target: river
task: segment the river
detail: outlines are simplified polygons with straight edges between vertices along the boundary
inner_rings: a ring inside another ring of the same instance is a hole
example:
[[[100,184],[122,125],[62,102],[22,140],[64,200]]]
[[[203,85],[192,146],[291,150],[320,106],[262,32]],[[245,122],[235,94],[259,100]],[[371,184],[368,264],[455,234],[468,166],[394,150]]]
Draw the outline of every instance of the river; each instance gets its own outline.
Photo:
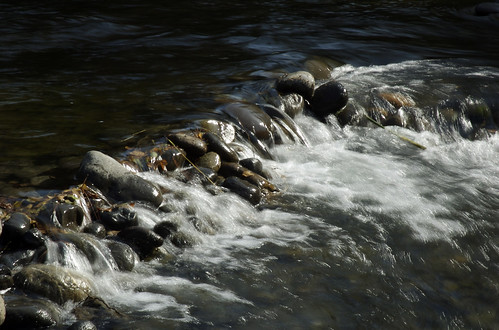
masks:
[[[262,159],[282,194],[258,209],[233,194],[212,195],[199,185],[173,184],[155,172],[141,175],[168,188],[177,199],[170,200],[171,213],[152,212],[149,208],[137,206],[143,226],[150,226],[163,219],[175,219],[196,243],[184,249],[169,247],[172,258],[140,262],[132,272],[98,271],[82,262],[54,259],[91,276],[106,303],[127,316],[127,327],[136,329],[195,328],[341,329],[356,328],[497,328],[499,324],[499,138],[493,126],[476,133],[467,121],[448,127],[433,117],[424,130],[395,127],[379,128],[340,124],[333,118],[324,123],[306,114],[295,118],[309,144],[282,144],[270,149],[274,159]],[[365,108],[371,94],[383,89],[408,95],[418,109],[430,112],[450,98],[475,104],[499,97],[499,15],[473,16],[474,1],[247,1],[243,2],[195,1],[177,3],[128,1],[3,1],[0,5],[0,195],[24,197],[46,195],[80,183],[73,177],[85,152],[96,149],[120,158],[136,132],[189,127],[200,120],[220,116],[219,107],[229,99],[249,99],[282,73],[306,69],[306,63],[328,63],[332,69],[327,79],[336,79],[348,89],[350,106]],[[100,328],[120,328],[116,321],[103,319],[96,325]],[[420,150],[391,133],[401,134],[426,147]],[[194,214],[205,230],[198,230],[188,219]]]

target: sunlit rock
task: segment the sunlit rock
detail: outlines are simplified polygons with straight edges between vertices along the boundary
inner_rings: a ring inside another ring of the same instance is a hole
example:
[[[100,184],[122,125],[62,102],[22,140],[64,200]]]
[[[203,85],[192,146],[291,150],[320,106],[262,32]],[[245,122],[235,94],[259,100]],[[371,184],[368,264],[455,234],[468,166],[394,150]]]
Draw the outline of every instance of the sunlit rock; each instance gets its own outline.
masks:
[[[305,99],[310,100],[314,93],[315,85],[315,81],[314,76],[310,73],[306,71],[297,71],[289,74],[285,74],[276,80],[275,87],[278,92],[282,94],[295,93],[300,95],[304,97]]]
[[[208,146],[208,150],[214,152],[218,154],[222,160],[226,161],[230,161],[237,162],[238,158],[237,153],[230,147],[217,135],[214,133],[208,132],[203,134],[203,138],[206,142]]]
[[[195,136],[189,134],[183,133],[175,133],[177,134],[172,134],[167,137],[177,146],[183,149],[187,153],[187,157],[194,160],[203,155],[208,151],[207,144],[201,139]]]
[[[217,153],[210,151],[204,155],[199,158],[196,163],[197,166],[207,168],[212,170],[216,172],[220,169],[221,163],[221,158]]]

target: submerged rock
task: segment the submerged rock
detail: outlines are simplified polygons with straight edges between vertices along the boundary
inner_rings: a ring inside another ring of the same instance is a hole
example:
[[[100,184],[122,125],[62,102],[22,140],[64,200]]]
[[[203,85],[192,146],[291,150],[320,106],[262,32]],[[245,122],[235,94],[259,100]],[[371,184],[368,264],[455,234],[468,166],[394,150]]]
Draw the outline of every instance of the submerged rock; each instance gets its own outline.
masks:
[[[121,164],[109,156],[97,151],[88,151],[81,163],[78,175],[80,179],[93,184],[105,194],[116,200],[125,202],[132,201],[143,201],[152,203],[154,206],[158,206],[162,203],[163,199],[162,195],[158,187],[124,168]]]
[[[59,203],[56,207],[56,215],[59,222],[63,228],[68,228],[75,229],[82,225],[84,216],[81,206],[64,203]]]
[[[339,111],[345,107],[348,101],[348,93],[345,87],[341,83],[332,80],[325,83],[321,85],[315,90],[314,95],[310,103],[311,110],[319,119],[323,119],[331,114],[335,114]]]
[[[160,247],[163,243],[163,238],[157,234],[153,231],[147,228],[139,226],[135,226],[126,228],[118,233],[118,236],[122,241],[131,246],[141,259],[145,258],[152,253],[155,248]]]
[[[101,212],[99,221],[105,226],[107,230],[121,230],[125,228],[138,225],[138,219],[136,211],[131,207],[127,204],[116,206],[110,210],[106,210]]]
[[[28,293],[33,293],[47,298],[59,304],[63,304],[68,301],[73,301],[77,302],[85,300],[92,292],[92,286],[88,279],[76,272],[66,268],[53,265],[41,264],[32,264],[25,267],[14,275],[14,282],[16,287]]]
[[[283,94],[294,93],[298,94],[304,97],[305,99],[310,100],[314,93],[315,84],[315,80],[312,74],[306,71],[298,71],[292,73],[286,74],[280,77],[275,83],[275,87],[278,92]]]

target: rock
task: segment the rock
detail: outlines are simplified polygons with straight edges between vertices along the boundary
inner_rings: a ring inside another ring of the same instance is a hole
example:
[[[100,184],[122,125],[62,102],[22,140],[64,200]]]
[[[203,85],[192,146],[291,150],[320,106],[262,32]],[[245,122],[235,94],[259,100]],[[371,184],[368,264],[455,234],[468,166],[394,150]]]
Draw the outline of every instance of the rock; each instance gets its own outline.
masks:
[[[287,136],[294,142],[299,142],[306,145],[308,144],[305,137],[299,128],[294,121],[290,116],[280,109],[272,105],[268,104],[264,104],[260,106],[273,120],[274,126],[277,126],[281,128],[280,132]],[[279,134],[275,134],[276,137]]]
[[[182,148],[186,153],[188,158],[193,161],[203,155],[207,152],[207,144],[201,139],[192,135],[189,135],[185,133],[178,133],[167,136],[177,147]]]
[[[88,279],[73,270],[58,266],[45,264],[32,264],[25,267],[14,275],[14,283],[16,287],[28,293],[33,293],[47,298],[59,304],[63,304],[68,301],[80,302],[86,299],[92,292],[92,286]]]
[[[30,228],[30,223],[31,223],[30,219],[27,215],[23,213],[15,212],[10,217],[4,224],[2,234],[2,240],[8,241],[16,241],[20,240],[23,236]]]
[[[163,243],[163,238],[157,234],[153,231],[147,228],[139,226],[135,226],[126,228],[118,233],[118,236],[122,241],[131,246],[141,259],[143,259],[149,255],[155,248],[160,247]]]
[[[278,191],[277,187],[270,182],[262,176],[236,163],[223,162],[219,172],[219,174],[225,177],[235,176],[256,186],[262,189],[266,189],[270,191]]]
[[[106,235],[106,229],[104,225],[100,223],[97,222],[93,222],[89,224],[83,229],[84,234],[85,233],[87,233],[92,235],[98,238],[104,238]]]
[[[53,228],[60,228],[61,226],[56,216],[55,216],[55,211],[59,203],[51,201],[42,205],[37,215],[36,214],[36,219],[37,225],[42,226],[46,229]]]
[[[221,160],[220,156],[216,153],[212,151],[210,151],[199,158],[196,164],[198,167],[202,167],[210,169],[215,172],[217,172],[220,168],[221,164]]]
[[[245,158],[247,159],[240,160],[239,163],[242,166],[254,172],[263,176],[263,165],[261,161],[257,158]]]
[[[3,252],[0,256],[0,264],[3,264],[12,269],[15,267],[27,265],[32,262],[35,258],[37,250],[33,249],[20,249],[15,251],[7,252]]]
[[[3,298],[4,297],[0,295],[0,326],[5,322],[6,314],[5,303]]]
[[[231,148],[217,135],[213,133],[209,132],[204,134],[203,133],[203,138],[206,142],[208,146],[208,150],[214,152],[218,154],[222,160],[227,161],[238,162],[238,156],[236,152]]]
[[[190,167],[182,172],[184,182],[194,182],[199,181],[204,184],[211,184],[211,183],[216,181],[217,179],[217,173],[211,169],[203,167],[199,167],[195,168],[194,167]]]
[[[138,261],[139,257],[138,256],[129,245],[118,241],[112,240],[105,240],[105,243],[109,249],[120,271],[132,271]]]
[[[166,167],[167,171],[173,171],[183,166],[185,162],[185,158],[183,152],[185,152],[181,149],[177,149],[177,148],[172,147],[165,150],[161,153],[161,159],[165,161],[166,161]]]
[[[59,222],[63,228],[67,228],[76,229],[82,225],[84,216],[81,206],[64,203],[59,203],[56,207],[56,215]]]
[[[195,244],[193,238],[184,233],[180,232],[175,232],[170,238],[170,242],[171,240],[172,244],[179,248],[182,248],[191,247]]]
[[[13,286],[13,278],[11,273],[11,269],[5,265],[1,264],[0,265],[0,290],[4,290],[9,288]]]
[[[332,74],[332,70],[336,67],[343,65],[343,63],[324,57],[315,56],[312,58],[307,60],[304,64],[305,69],[313,75],[316,80],[323,80],[330,79]]]
[[[127,204],[125,204],[116,206],[110,210],[101,212],[99,221],[105,226],[107,230],[121,230],[125,228],[138,225],[138,220],[137,213]]]
[[[165,239],[169,237],[174,233],[178,231],[178,227],[176,224],[169,221],[163,221],[158,223],[154,226],[153,231],[163,238]]]
[[[2,326],[3,329],[36,329],[56,326],[60,321],[60,316],[63,312],[60,308],[49,301],[42,299],[17,296],[6,297],[5,320]]]
[[[299,94],[305,98],[305,99],[310,100],[314,94],[315,82],[313,75],[308,72],[304,71],[297,71],[297,72],[286,74],[280,77],[276,82],[275,87],[277,91],[282,94],[295,93]]]
[[[499,12],[499,3],[495,2],[485,2],[479,4],[475,6],[475,15],[480,16],[485,16],[493,14],[498,14]]]
[[[281,98],[281,103],[283,107],[285,113],[289,115],[291,118],[295,118],[295,117],[303,112],[305,106],[305,102],[303,97],[300,95],[295,93],[292,93],[284,95]]]
[[[69,327],[68,326],[67,330],[97,330],[97,328],[93,322],[86,320],[84,321],[78,321],[74,323]]]
[[[209,120],[204,120],[200,123],[202,128],[206,129],[209,132],[213,133],[217,136],[224,142],[227,144],[233,142],[235,138],[235,130],[233,125],[229,123],[211,119]]]
[[[143,201],[152,203],[154,206],[158,206],[162,203],[163,199],[162,195],[158,187],[127,170],[118,162],[112,158],[98,151],[88,151],[81,163],[78,175],[80,179],[93,184],[105,194],[116,200],[125,202],[134,201]]]
[[[339,111],[345,107],[348,101],[348,93],[345,87],[341,83],[334,81],[330,81],[321,85],[315,90],[314,95],[310,103],[311,110],[319,119],[323,119],[331,114],[335,114]]]
[[[45,235],[37,228],[32,228],[26,232],[23,236],[23,241],[25,246],[28,248],[32,249],[36,249],[40,247],[45,245],[47,239]]]
[[[273,140],[272,127],[272,120],[266,113],[257,106],[252,104],[238,103],[232,103],[223,108],[223,111],[238,122],[247,132],[254,134],[255,137],[260,140],[270,142]]]
[[[253,204],[257,204],[262,200],[262,195],[259,189],[254,185],[237,177],[232,176],[225,179],[222,185],[224,187],[239,195]]]

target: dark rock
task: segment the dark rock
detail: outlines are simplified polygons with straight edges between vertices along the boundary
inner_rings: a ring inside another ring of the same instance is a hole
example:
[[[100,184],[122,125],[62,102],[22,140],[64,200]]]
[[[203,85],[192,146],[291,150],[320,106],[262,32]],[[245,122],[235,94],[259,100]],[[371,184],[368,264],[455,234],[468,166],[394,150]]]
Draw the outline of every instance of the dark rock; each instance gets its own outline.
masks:
[[[272,120],[266,113],[257,106],[252,104],[238,103],[232,103],[223,108],[224,112],[237,121],[246,132],[254,135],[259,140],[269,142],[273,141],[272,124]]]
[[[277,191],[278,189],[270,182],[262,176],[250,170],[245,167],[235,163],[222,162],[222,165],[220,169],[219,174],[225,177],[235,176],[243,180],[247,181],[253,185],[255,185],[260,188],[269,190],[270,191]]]
[[[65,203],[61,203],[56,206],[56,215],[59,222],[63,228],[68,228],[75,229],[82,225],[84,216],[82,208],[79,206]]]
[[[26,247],[28,248],[35,249],[40,247],[44,245],[47,239],[45,235],[37,228],[32,228],[26,232],[23,236],[23,240]]]
[[[223,183],[223,187],[227,188],[233,192],[239,195],[253,204],[257,204],[262,200],[262,195],[259,188],[252,184],[237,177],[232,176],[225,179]]]
[[[185,150],[189,159],[194,160],[203,155],[207,152],[207,144],[201,139],[192,135],[184,133],[178,133],[167,136],[176,146],[181,148]]]
[[[153,231],[163,238],[165,239],[169,237],[174,233],[178,231],[178,227],[176,224],[169,221],[163,221],[159,223],[158,223],[154,226]]]
[[[73,301],[78,302],[86,299],[92,292],[92,286],[88,279],[73,270],[53,265],[43,264],[32,264],[25,267],[14,275],[14,283],[16,287],[28,293],[33,293],[47,298],[59,304],[63,304],[68,301]]]
[[[180,232],[175,232],[170,238],[170,240],[174,246],[181,248],[191,247],[195,244],[192,238],[184,233]]]
[[[45,328],[57,325],[60,321],[59,315],[62,315],[62,311],[58,306],[47,300],[35,298],[29,298],[22,296],[15,296],[6,296],[5,321],[2,326],[2,329],[34,329]]]
[[[93,222],[89,224],[83,229],[84,234],[85,233],[87,233],[92,235],[98,238],[104,238],[106,235],[106,230],[105,226],[101,223],[95,222]]]
[[[100,222],[105,226],[107,230],[121,230],[125,228],[138,225],[138,220],[137,213],[127,204],[117,206],[108,211],[102,211],[100,214]]]
[[[485,2],[479,4],[475,6],[475,15],[480,16],[487,16],[485,15],[495,14],[499,13],[499,3],[495,2]]]
[[[214,134],[218,137],[225,143],[230,143],[234,141],[235,137],[235,131],[234,126],[230,123],[225,122],[211,119],[207,120],[203,120],[200,124],[203,128],[209,132]],[[216,150],[212,150],[216,152]]]
[[[36,219],[37,225],[40,225],[47,229],[50,228],[60,228],[61,226],[57,218],[53,216],[54,212],[59,204],[59,203],[54,202],[50,201],[52,202],[48,202],[41,206],[40,210],[36,216]]]
[[[2,239],[8,241],[15,241],[21,239],[24,234],[30,229],[30,218],[23,213],[15,212],[10,217],[4,224],[2,234]]]
[[[166,167],[167,171],[173,171],[183,166],[185,162],[185,158],[183,152],[185,152],[181,149],[178,149],[174,147],[171,147],[161,153],[161,158],[166,161]]]
[[[308,72],[304,71],[299,71],[292,73],[286,74],[280,77],[276,82],[275,86],[278,91],[283,94],[292,93],[296,93],[302,95],[305,99],[310,100],[314,94],[315,82],[313,75]]]
[[[13,278],[11,273],[11,269],[5,265],[1,264],[0,265],[0,290],[4,290],[9,288],[13,286]]]
[[[105,240],[105,243],[109,249],[120,271],[132,271],[139,258],[130,246],[124,243],[118,241],[112,240]]]
[[[260,107],[274,120],[274,124],[281,127],[281,132],[288,136],[293,142],[299,142],[303,144],[307,145],[306,139],[300,129],[291,117],[283,111],[270,104],[264,104]]]
[[[3,264],[12,269],[15,267],[27,265],[33,261],[35,257],[37,251],[34,249],[20,249],[13,251],[9,252],[5,252],[0,255],[0,264]]]
[[[142,201],[149,202],[158,207],[162,203],[163,199],[162,195],[158,187],[127,170],[118,162],[112,158],[98,151],[88,151],[82,162],[78,173],[79,178],[93,184],[105,194],[119,201]]]
[[[90,321],[86,320],[84,321],[78,321],[74,323],[69,327],[68,326],[67,330],[97,330],[97,328],[95,324]]]
[[[310,103],[311,110],[319,119],[323,119],[331,114],[335,114],[339,111],[344,108],[348,101],[348,93],[345,87],[341,83],[334,81],[330,81],[325,83],[320,86],[315,90],[314,95]]]
[[[237,153],[231,148],[217,135],[213,133],[209,132],[203,135],[203,139],[207,142],[209,152],[210,150],[218,154],[222,160],[227,161],[237,162],[238,158]]]
[[[210,169],[215,172],[217,172],[220,168],[221,164],[221,160],[220,156],[216,153],[212,151],[210,151],[202,156],[197,160],[196,164],[198,167],[202,167]]]
[[[122,241],[131,246],[141,259],[143,259],[149,255],[155,248],[160,247],[163,243],[163,238],[157,234],[153,231],[147,228],[139,226],[132,226],[134,227],[129,227],[119,232],[118,236]]]
[[[262,175],[263,171],[263,166],[261,161],[257,158],[245,158],[247,159],[240,160],[239,163],[242,166],[258,174]]]
[[[200,181],[204,184],[211,184],[211,182],[215,182],[217,178],[217,173],[215,172],[211,169],[203,167],[198,167],[196,168],[192,167],[183,171],[184,181],[187,182],[191,182]]]
[[[291,118],[295,118],[295,117],[303,112],[305,105],[305,103],[304,99],[301,95],[294,93],[290,93],[292,94],[287,94],[282,96],[281,99],[281,103],[286,114],[288,114]]]

